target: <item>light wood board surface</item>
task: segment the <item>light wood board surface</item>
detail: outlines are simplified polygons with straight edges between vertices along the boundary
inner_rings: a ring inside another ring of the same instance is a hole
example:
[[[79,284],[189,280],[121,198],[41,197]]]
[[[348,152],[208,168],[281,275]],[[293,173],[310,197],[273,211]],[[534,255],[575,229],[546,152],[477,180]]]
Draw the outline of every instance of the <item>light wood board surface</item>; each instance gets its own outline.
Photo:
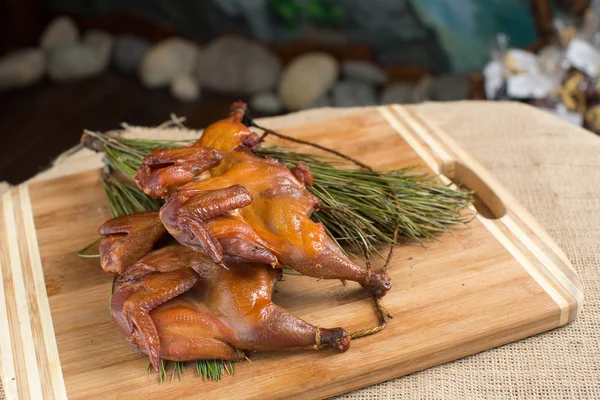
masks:
[[[378,169],[399,168],[419,164],[422,171],[438,174],[445,184],[458,179],[477,192],[479,214],[467,226],[460,226],[424,248],[414,242],[397,248],[389,271],[394,285],[382,303],[396,316],[382,333],[354,341],[348,352],[302,350],[249,354],[251,361],[236,363],[236,377],[226,376],[219,382],[202,382],[190,365],[183,378],[158,384],[156,374],[146,375],[147,357],[132,351],[107,313],[112,278],[101,270],[97,259],[81,259],[75,252],[98,237],[95,230],[109,217],[98,170],[20,186],[3,196],[0,217],[0,355],[1,375],[7,399],[70,398],[180,398],[225,399],[324,398],[427,368],[567,324],[577,316],[583,300],[580,283],[565,255],[532,218],[494,178],[441,131],[404,106],[360,109],[344,116],[284,129],[284,133],[333,147]],[[343,326],[350,332],[376,323],[376,318],[368,294],[357,285],[297,276],[286,276],[273,300],[313,324],[326,327]]]

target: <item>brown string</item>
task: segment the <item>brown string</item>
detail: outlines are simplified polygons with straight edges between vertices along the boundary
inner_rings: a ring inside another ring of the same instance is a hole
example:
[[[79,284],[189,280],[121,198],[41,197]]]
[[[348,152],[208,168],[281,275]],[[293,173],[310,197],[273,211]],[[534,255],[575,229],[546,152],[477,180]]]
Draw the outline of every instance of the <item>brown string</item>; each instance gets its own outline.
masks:
[[[264,141],[266,137],[270,134],[279,138],[300,144],[308,145],[330,153],[347,160],[361,167],[369,170],[374,171],[371,167],[353,158],[335,150],[326,147],[318,144],[300,139],[295,138],[285,135],[264,127],[257,125],[253,120],[252,125],[264,131],[263,135],[260,138],[260,142]]]
[[[382,269],[385,273],[389,264],[393,256],[395,245],[397,243],[399,230],[400,225],[397,223],[395,227],[394,232],[393,241],[394,245],[390,246],[390,247],[387,258],[382,268]]]
[[[356,331],[350,334],[351,339],[353,340],[361,338],[375,334],[383,330],[387,325],[388,320],[395,317],[390,313],[385,308],[380,302],[380,299],[373,297],[374,306],[378,313],[380,323],[374,326]],[[325,344],[321,344],[320,335],[320,329],[318,326],[315,341],[314,349],[317,350],[326,346]]]
[[[393,315],[386,310],[384,306],[380,303],[380,299],[373,297],[375,307],[378,312],[380,320],[379,324],[369,328],[364,329],[351,333],[351,339],[357,339],[371,335],[379,332],[385,328],[387,324],[388,320],[393,318]]]

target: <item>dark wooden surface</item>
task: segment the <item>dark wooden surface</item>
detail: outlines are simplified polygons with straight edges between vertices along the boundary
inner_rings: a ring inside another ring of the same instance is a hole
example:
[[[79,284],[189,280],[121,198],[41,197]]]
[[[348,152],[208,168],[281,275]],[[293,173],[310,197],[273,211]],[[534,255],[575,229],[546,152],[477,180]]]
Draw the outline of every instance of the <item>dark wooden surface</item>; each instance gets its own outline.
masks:
[[[238,97],[202,93],[201,100],[190,103],[182,103],[172,97],[167,88],[151,90],[144,88],[135,77],[109,71],[100,76],[83,81],[68,83],[55,83],[47,80],[29,88],[0,92],[0,180],[16,184],[31,177],[48,166],[60,153],[77,144],[84,129],[103,131],[119,128],[121,122],[146,126],[154,126],[168,120],[171,112],[187,118],[186,125],[192,128],[201,128],[227,114],[229,104]]]

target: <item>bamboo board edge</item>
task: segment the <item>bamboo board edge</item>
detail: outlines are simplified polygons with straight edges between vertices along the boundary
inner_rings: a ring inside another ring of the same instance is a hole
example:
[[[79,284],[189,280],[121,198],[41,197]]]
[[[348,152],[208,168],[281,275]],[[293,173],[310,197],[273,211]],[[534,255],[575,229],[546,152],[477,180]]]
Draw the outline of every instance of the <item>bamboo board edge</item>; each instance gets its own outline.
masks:
[[[378,106],[378,111],[398,133],[402,136],[432,170],[439,175],[444,183],[452,185],[452,180],[445,175],[442,167],[443,163],[459,161],[476,174],[502,202],[508,211],[504,216],[494,220],[484,217],[478,213],[477,217],[490,232],[505,246],[555,302],[561,311],[560,326],[565,325],[571,322],[580,314],[584,301],[582,284],[567,256],[535,219],[484,166],[460,147],[447,133],[424,118],[412,108],[400,105]],[[520,242],[521,250],[514,245],[516,241]],[[530,233],[540,240],[532,240]],[[529,254],[524,254],[523,248],[527,249]],[[537,259],[533,264],[530,259]],[[507,231],[511,237],[507,237]]]

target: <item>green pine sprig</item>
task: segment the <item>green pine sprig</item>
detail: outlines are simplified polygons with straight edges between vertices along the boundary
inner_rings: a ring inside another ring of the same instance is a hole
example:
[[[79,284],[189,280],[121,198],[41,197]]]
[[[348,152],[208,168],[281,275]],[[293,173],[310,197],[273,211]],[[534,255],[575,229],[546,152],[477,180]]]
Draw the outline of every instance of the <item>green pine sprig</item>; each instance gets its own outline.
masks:
[[[308,164],[314,179],[314,185],[308,189],[321,201],[322,209],[313,214],[313,219],[324,224],[330,236],[353,252],[360,254],[368,258],[379,256],[378,248],[394,244],[394,229],[399,226],[398,239],[404,238],[418,241],[435,239],[435,235],[449,231],[448,225],[465,223],[470,219],[466,211],[472,202],[472,192],[454,189],[439,183],[432,177],[417,173],[411,168],[386,171],[374,171],[358,168],[349,162],[335,157],[295,152],[286,148],[266,146],[255,151],[258,156],[277,158],[291,168],[301,161]],[[177,147],[189,144],[191,141],[173,141],[125,138],[120,136],[86,132],[82,141],[95,141],[95,147],[102,147],[106,154],[107,163],[114,169],[132,178],[145,156],[158,146]],[[145,196],[139,189],[139,196]]]
[[[231,361],[212,359],[208,360],[195,360],[195,369],[198,376],[203,378],[204,381],[220,381],[225,374],[235,376],[235,363]],[[182,379],[186,369],[186,362],[180,361],[173,361],[170,379],[171,383],[175,377],[178,377],[180,382]],[[169,362],[161,359],[159,366],[158,377],[159,383],[163,383],[168,375],[167,371],[169,368]],[[152,370],[152,365],[150,362],[145,372],[149,374]]]

